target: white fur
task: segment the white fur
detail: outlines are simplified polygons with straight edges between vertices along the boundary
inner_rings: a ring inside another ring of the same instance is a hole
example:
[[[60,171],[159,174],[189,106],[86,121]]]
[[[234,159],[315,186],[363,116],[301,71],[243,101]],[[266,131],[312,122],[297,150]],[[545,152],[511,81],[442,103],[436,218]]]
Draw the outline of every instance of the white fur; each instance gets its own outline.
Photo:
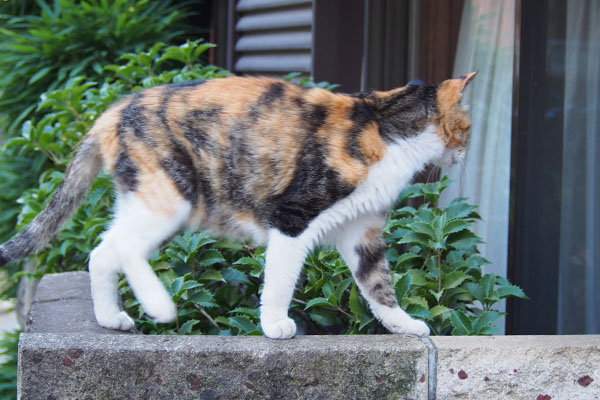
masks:
[[[266,336],[275,339],[283,339],[293,337],[296,331],[295,323],[287,315],[289,305],[292,298],[296,283],[307,253],[309,249],[302,241],[285,235],[272,228],[269,232],[269,237],[265,260],[264,288],[261,297],[261,326]]]
[[[172,322],[176,316],[176,308],[166,290],[147,261],[160,244],[178,231],[187,219],[191,209],[188,201],[173,199],[170,215],[161,215],[151,211],[139,198],[132,194],[128,194],[119,198],[117,212],[112,226],[104,235],[101,244],[91,253],[89,266],[93,301],[96,318],[100,325],[107,328],[126,330],[133,328],[133,321],[123,312],[119,310],[117,298],[117,275],[120,271],[124,273],[136,297],[146,312],[158,322]]]
[[[337,230],[337,250],[341,254],[354,277],[359,267],[359,257],[355,250],[368,230],[375,227],[382,228],[386,220],[380,215],[370,215],[366,214],[352,221],[345,223],[342,229]],[[365,289],[360,280],[354,279],[360,289],[363,296],[368,302],[374,314],[382,323],[387,329],[394,333],[414,334],[420,336],[424,336],[429,334],[429,329],[424,322],[411,318],[407,313],[398,306],[391,308],[381,304],[374,300]]]
[[[434,126],[429,126],[418,136],[399,140],[389,146],[382,160],[371,168],[366,180],[355,189],[352,194],[336,203],[313,220],[302,234],[296,238],[287,237],[276,230],[270,230],[265,268],[265,282],[263,294],[261,298],[261,323],[263,331],[268,337],[280,339],[292,337],[296,330],[294,322],[287,316],[287,310],[293,294],[293,289],[307,252],[315,245],[324,241],[337,244],[339,250],[352,271],[356,271],[358,259],[353,250],[366,230],[374,226],[370,223],[391,207],[402,189],[409,183],[413,176],[432,160],[440,158],[444,151],[444,144],[436,133]],[[429,330],[423,322],[414,320],[398,307],[391,309],[374,302],[363,290],[363,295],[369,302],[374,313],[390,331],[397,333],[428,334]]]
[[[361,184],[347,197],[337,202],[331,207],[323,212],[309,224],[308,228],[300,235],[300,240],[309,248],[318,243],[325,234],[344,224],[344,222],[354,220],[363,215],[376,214],[388,211],[396,200],[400,192],[411,180],[416,173],[422,170],[427,163],[440,157],[444,150],[444,144],[435,131],[435,127],[431,124],[419,136],[398,140],[389,146],[382,160],[372,166],[365,181]]]

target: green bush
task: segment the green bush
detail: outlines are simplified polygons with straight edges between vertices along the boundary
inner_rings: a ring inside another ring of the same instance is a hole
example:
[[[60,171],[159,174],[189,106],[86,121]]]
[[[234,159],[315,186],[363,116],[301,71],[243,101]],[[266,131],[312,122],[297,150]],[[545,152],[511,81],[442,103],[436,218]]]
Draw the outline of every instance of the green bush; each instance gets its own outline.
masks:
[[[40,0],[36,3],[41,9],[41,15],[20,15],[0,14],[0,76],[0,111],[9,121],[8,131],[12,132],[34,111],[40,95],[48,90],[59,88],[68,80],[76,76],[85,75],[92,80],[104,76],[103,66],[115,62],[120,55],[150,47],[158,41],[167,42],[190,31],[181,21],[190,14],[185,11],[185,4],[174,4],[170,1],[128,0],[89,0],[85,1],[67,0],[54,0],[51,6]]]
[[[116,96],[117,86],[93,86],[92,82],[104,82],[106,77],[114,76],[114,72],[103,69],[105,65],[115,63],[122,54],[149,48],[157,42],[176,40],[192,29],[182,22],[190,15],[187,2],[136,0],[89,0],[85,1],[67,0],[9,0],[0,2],[0,131],[3,145],[8,139],[16,137],[17,141],[1,147],[0,153],[0,242],[6,241],[16,232],[17,216],[21,213],[21,220],[33,211],[27,207],[36,207],[35,201],[24,205],[22,194],[33,187],[31,196],[36,196],[35,190],[41,189],[40,196],[44,199],[44,190],[51,190],[60,176],[54,173],[51,178],[45,171],[63,168],[70,154],[70,150],[89,126],[91,120],[81,120],[76,124],[70,124],[70,114],[57,108],[49,112],[51,102],[60,103],[61,89],[66,89],[62,94],[76,97],[83,95],[74,93],[84,81],[97,92],[106,89]],[[107,93],[101,94],[85,93],[85,98],[91,101],[82,108],[73,110],[73,114],[81,113],[87,118],[93,118],[100,105],[92,104],[92,97],[101,97],[100,101],[111,101]],[[13,272],[20,268],[16,263],[8,268]],[[11,297],[15,292],[11,290],[2,294]],[[47,98],[40,102],[43,93]]]
[[[0,400],[12,400],[17,398],[17,372],[18,350],[18,339],[20,331],[13,332],[6,332],[0,333],[0,357],[5,358],[0,364]]]
[[[526,298],[524,292],[500,276],[483,273],[481,267],[489,262],[478,253],[477,245],[482,240],[471,231],[472,224],[481,217],[475,212],[476,207],[467,203],[463,198],[454,199],[446,208],[438,208],[437,203],[443,190],[452,182],[445,176],[439,182],[414,184],[406,188],[400,196],[401,201],[422,197],[426,202],[417,209],[410,207],[397,207],[391,212],[385,234],[386,240],[392,247],[388,254],[393,270],[399,274],[395,277],[397,295],[401,299],[401,305],[413,316],[424,319],[435,335],[485,335],[496,333],[493,323],[503,314],[492,309],[495,304],[507,297]]]

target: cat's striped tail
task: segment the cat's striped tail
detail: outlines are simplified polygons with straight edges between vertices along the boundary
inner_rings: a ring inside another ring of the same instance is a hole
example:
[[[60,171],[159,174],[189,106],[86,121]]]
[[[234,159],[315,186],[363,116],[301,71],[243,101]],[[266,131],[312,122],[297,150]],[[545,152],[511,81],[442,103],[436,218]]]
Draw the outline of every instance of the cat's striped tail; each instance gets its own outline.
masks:
[[[29,254],[38,250],[50,241],[53,235],[78,207],[83,197],[91,186],[102,167],[102,158],[98,148],[97,138],[88,134],[83,139],[75,156],[67,169],[64,181],[59,186],[48,204],[25,229],[16,235],[10,240],[0,246],[0,266],[24,257]]]

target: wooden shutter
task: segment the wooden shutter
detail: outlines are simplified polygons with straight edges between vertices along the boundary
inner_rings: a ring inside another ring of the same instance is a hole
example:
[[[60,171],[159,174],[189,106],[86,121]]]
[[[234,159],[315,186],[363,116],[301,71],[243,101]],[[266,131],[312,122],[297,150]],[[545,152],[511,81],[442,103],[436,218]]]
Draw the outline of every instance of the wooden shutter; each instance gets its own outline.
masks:
[[[294,71],[311,74],[312,70],[311,50],[312,46],[312,29],[313,15],[312,0],[240,0],[236,6],[237,21],[235,25],[236,39],[234,49],[234,72],[239,73],[254,74],[258,73],[280,75]]]

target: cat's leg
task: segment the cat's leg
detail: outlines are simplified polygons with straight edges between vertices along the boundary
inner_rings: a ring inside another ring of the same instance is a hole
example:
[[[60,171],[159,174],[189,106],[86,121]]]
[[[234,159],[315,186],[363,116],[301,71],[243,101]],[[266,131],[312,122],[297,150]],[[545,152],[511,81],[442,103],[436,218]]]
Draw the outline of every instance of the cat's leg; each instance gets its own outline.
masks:
[[[296,332],[296,326],[294,321],[288,317],[288,308],[293,296],[294,289],[308,250],[307,246],[298,239],[287,236],[274,229],[269,232],[269,236],[265,258],[264,287],[261,296],[261,327],[266,336],[273,339],[285,339],[293,337]]]
[[[131,193],[119,199],[119,206],[113,224],[104,236],[102,243],[94,250],[90,258],[90,273],[95,314],[98,322],[102,326],[115,329],[132,329],[133,321],[124,313],[118,309],[117,274],[123,271],[131,288],[145,311],[158,322],[172,322],[176,316],[176,308],[166,290],[152,269],[147,260],[160,245],[178,231],[185,222],[191,208],[188,202],[173,200],[172,206],[171,211],[149,209],[147,205]]]
[[[96,319],[99,325],[105,328],[121,330],[130,330],[134,328],[134,322],[125,312],[120,310],[118,303],[118,292],[117,288],[118,278],[118,273],[121,272],[121,265],[111,243],[111,236],[109,230],[99,245],[90,254],[89,268],[91,284],[91,291]]]
[[[345,225],[336,234],[336,247],[346,262],[363,296],[368,302],[374,314],[388,330],[394,333],[412,334],[420,336],[425,336],[429,334],[429,329],[424,322],[412,318],[403,310],[399,307],[392,281],[387,260],[385,256],[385,244],[381,235],[381,230],[386,222],[382,216],[374,216],[370,217],[362,217]]]

